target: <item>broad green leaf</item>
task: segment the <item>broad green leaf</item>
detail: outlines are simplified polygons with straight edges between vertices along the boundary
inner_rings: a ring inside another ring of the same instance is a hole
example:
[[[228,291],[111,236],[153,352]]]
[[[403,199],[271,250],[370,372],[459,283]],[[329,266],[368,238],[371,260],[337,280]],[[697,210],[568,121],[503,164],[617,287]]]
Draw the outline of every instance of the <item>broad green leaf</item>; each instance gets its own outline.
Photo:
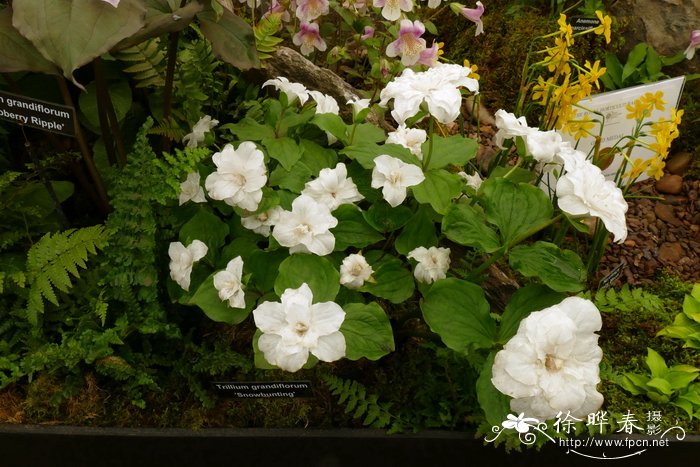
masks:
[[[196,239],[205,243],[208,248],[207,256],[214,258],[218,256],[219,250],[225,243],[225,239],[229,232],[229,227],[216,215],[202,207],[181,229],[179,235],[180,240],[186,247]]]
[[[278,125],[278,134],[281,136],[287,135],[290,128],[296,127],[309,121],[315,114],[315,109],[308,107],[298,112],[288,112],[283,116],[281,117],[281,121],[277,122],[280,117],[279,115],[268,121],[271,121]],[[270,101],[274,103],[278,101]],[[280,110],[281,112],[281,105]]]
[[[249,260],[245,264],[246,269],[252,273],[251,287],[255,287],[259,290],[265,292],[273,289],[278,275],[279,265],[289,256],[285,248],[272,251],[265,251],[257,250],[251,253]]]
[[[202,12],[197,15],[200,21],[201,31],[211,43],[214,54],[226,62],[242,70],[261,67],[257,52],[253,30],[248,23],[225,8],[221,18],[217,21],[215,12],[210,9]]]
[[[465,203],[458,203],[450,206],[447,211],[442,223],[442,230],[446,237],[455,242],[465,246],[470,246],[488,253],[496,251],[500,246],[500,244],[497,232],[487,225],[485,213],[475,207]]]
[[[505,308],[501,318],[498,335],[498,342],[504,344],[513,336],[517,333],[521,320],[528,316],[532,312],[539,311],[559,303],[567,296],[562,293],[556,292],[545,286],[537,284],[529,284],[519,289],[513,294]]]
[[[357,142],[368,142],[375,143],[382,142],[387,138],[383,130],[372,124],[360,123],[355,127],[352,141],[349,141],[351,145]],[[352,134],[352,126],[347,130]]]
[[[675,371],[671,370],[662,378],[667,381],[670,387],[675,390],[679,390],[685,388],[699,376],[696,372],[692,372]]]
[[[0,72],[7,73],[23,71],[29,71],[46,73],[51,74],[60,74],[59,69],[42,55],[31,42],[19,33],[19,31],[12,26],[12,9],[8,7],[0,11]]]
[[[120,122],[124,119],[131,107],[132,103],[132,97],[131,88],[127,80],[120,80],[118,81],[108,81],[108,93],[113,105],[117,120]],[[98,104],[97,91],[95,82],[91,82],[86,86],[84,91],[79,95],[79,106],[90,127],[100,131],[100,126]]]
[[[286,189],[298,194],[303,190],[306,182],[310,180],[312,174],[310,169],[305,164],[298,162],[289,171],[284,169],[281,165],[275,168],[270,175],[268,182],[272,186],[278,186],[281,188]]]
[[[292,138],[286,137],[270,139],[268,138],[262,140],[262,144],[267,150],[269,156],[273,159],[279,161],[283,168],[288,171],[292,170],[293,166],[298,162],[302,154],[302,150]]]
[[[547,195],[537,187],[521,183],[517,184],[502,178],[488,179],[482,183],[480,190],[483,199],[483,203],[488,221],[494,224],[499,228],[503,244],[510,244],[519,240],[521,236],[544,224],[551,219],[553,211],[552,205]]]
[[[511,250],[509,257],[509,262],[512,267],[526,277],[536,277],[553,290],[561,292],[577,292],[585,289],[586,269],[580,257],[574,252],[570,250],[562,250],[555,244],[539,241],[531,245],[518,245]]]
[[[313,293],[313,303],[330,301],[334,300],[340,288],[340,275],[328,259],[314,255],[308,254],[295,254],[283,260],[279,267],[279,273],[274,285],[275,292],[279,297],[288,288],[297,289],[304,283],[308,284]]]
[[[338,160],[336,152],[331,149],[323,147],[307,139],[301,139],[299,142],[299,147],[301,151],[301,161],[310,169],[312,176],[317,176],[323,168],[334,168],[337,164]]]
[[[437,246],[438,242],[435,225],[430,215],[430,207],[423,205],[405,226],[400,234],[395,241],[395,250],[401,254],[406,255],[415,248],[422,246],[428,248],[432,246]]]
[[[14,11],[12,21],[14,27],[25,37],[30,40],[43,56],[60,67],[65,77],[75,82],[73,71],[105,53],[123,39],[132,35],[141,29],[145,24],[146,9],[137,0],[122,0],[117,9],[103,1],[87,0],[24,0],[13,3]]]
[[[346,143],[348,138],[347,130],[347,126],[342,119],[342,118],[337,115],[329,113],[322,114],[316,114],[309,122],[313,124],[336,137],[341,143]]]
[[[648,77],[653,78],[658,77],[661,73],[662,69],[662,65],[661,60],[658,53],[650,46],[647,51],[646,59],[645,61],[646,73]]]
[[[508,173],[508,180],[515,183],[529,183],[535,180],[537,176],[535,172],[518,167],[508,167],[496,166],[489,176],[492,178],[504,177]]]
[[[241,140],[250,141],[261,141],[264,139],[275,138],[275,133],[273,128],[267,125],[261,124],[249,117],[245,117],[236,123],[222,125],[219,129],[225,129],[230,131]]]
[[[616,55],[612,53],[606,53],[605,59],[607,72],[602,78],[604,82],[610,77],[614,86],[615,87],[609,87],[609,89],[618,89],[622,87],[622,71],[623,67]]]
[[[650,379],[647,383],[647,387],[653,388],[666,396],[671,396],[674,392],[674,391],[669,382],[665,379],[659,377]]]
[[[354,205],[345,204],[339,207],[333,212],[333,216],[338,220],[338,224],[335,228],[331,229],[336,241],[335,246],[335,251],[344,251],[347,247],[363,248],[372,244],[383,240],[384,236],[371,227],[364,219],[362,211]]]
[[[481,373],[476,384],[476,388],[477,398],[488,423],[493,426],[499,426],[507,417],[510,411],[509,397],[502,393],[494,387],[491,381],[492,377],[492,369],[495,358],[495,352],[491,352],[483,365]]]
[[[346,339],[346,359],[357,360],[364,357],[370,360],[376,360],[389,353],[394,351],[393,331],[387,315],[377,303],[373,302],[368,304],[352,303],[343,306],[346,313],[345,319],[340,329]]]
[[[399,159],[404,162],[416,165],[420,162],[417,157],[410,153],[410,151],[402,146],[395,144],[388,144],[380,145],[372,143],[359,142],[358,144],[345,147],[340,153],[346,155],[350,158],[356,161],[366,169],[373,169],[375,166],[374,159],[380,155],[388,155]]]
[[[460,195],[463,182],[459,176],[442,169],[434,169],[425,173],[425,180],[420,184],[411,188],[413,195],[420,203],[425,204],[429,203],[435,211],[441,214],[445,214],[453,199]]]
[[[468,138],[458,135],[454,135],[446,138],[441,136],[433,135],[432,152],[427,170],[444,168],[451,164],[462,166],[464,165],[476,156],[478,145],[474,139]],[[425,160],[429,152],[430,144],[430,139],[422,144],[422,153]]]
[[[426,322],[434,333],[438,334],[447,347],[458,352],[467,353],[472,347],[483,348],[491,348],[496,341],[496,324],[489,312],[489,305],[485,298],[483,289],[477,285],[469,282],[453,278],[448,278],[435,282],[425,295],[420,307]]]
[[[394,209],[387,203],[383,201],[378,201],[371,206],[368,210],[363,213],[365,220],[374,228],[379,232],[386,233],[396,230],[406,225],[413,215],[412,211],[407,206],[398,206]]]
[[[640,68],[640,66],[646,57],[648,45],[644,41],[634,46],[630,52],[628,56],[627,61],[624,65],[621,78],[623,83],[629,77],[636,71]]]
[[[367,292],[375,296],[387,299],[393,303],[402,303],[413,295],[414,289],[414,283],[412,274],[404,267],[404,263],[398,259],[392,256],[386,255],[379,259],[381,252],[377,251],[371,251],[364,255],[368,262],[373,269],[372,277],[375,282],[365,282],[364,286],[358,290],[362,292]]]
[[[683,313],[690,318],[696,322],[700,323],[700,298],[698,298],[698,290],[700,290],[700,284],[696,284],[693,289],[691,295],[685,295],[683,303]]]
[[[214,273],[207,277],[194,294],[188,301],[189,304],[196,305],[211,319],[218,322],[224,322],[230,324],[237,324],[245,320],[252,310],[255,301],[246,296],[246,309],[230,307],[228,300],[222,301],[219,296],[213,282]]]
[[[646,385],[649,380],[647,376],[630,373],[625,373],[618,382],[618,384],[628,391],[634,395],[644,394],[647,393],[648,389]]]
[[[216,265],[222,269],[226,267],[229,261],[239,256],[241,257],[247,267],[251,257],[255,252],[260,251],[254,238],[246,237],[239,237],[234,239],[221,249],[220,257]]]
[[[182,8],[179,8],[180,2],[174,3],[167,0],[142,0],[142,4],[146,7],[145,25],[138,32],[124,39],[114,46],[112,50],[120,50],[134,46],[152,38],[159,37],[165,34],[179,31],[189,26],[196,14],[203,10],[203,5],[197,1],[189,2],[185,4]]]
[[[657,352],[650,348],[647,348],[648,354],[645,361],[651,372],[652,377],[662,377],[668,372],[668,368],[663,358]]]

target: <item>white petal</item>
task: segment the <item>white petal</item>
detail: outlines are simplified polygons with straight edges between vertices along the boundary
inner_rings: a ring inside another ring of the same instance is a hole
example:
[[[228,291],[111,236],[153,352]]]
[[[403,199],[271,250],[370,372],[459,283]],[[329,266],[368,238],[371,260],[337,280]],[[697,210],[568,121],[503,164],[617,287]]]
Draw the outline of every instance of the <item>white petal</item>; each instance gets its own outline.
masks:
[[[346,352],[346,343],[344,335],[340,332],[336,332],[323,336],[319,338],[316,348],[311,351],[320,361],[330,362],[338,360],[344,357]]]

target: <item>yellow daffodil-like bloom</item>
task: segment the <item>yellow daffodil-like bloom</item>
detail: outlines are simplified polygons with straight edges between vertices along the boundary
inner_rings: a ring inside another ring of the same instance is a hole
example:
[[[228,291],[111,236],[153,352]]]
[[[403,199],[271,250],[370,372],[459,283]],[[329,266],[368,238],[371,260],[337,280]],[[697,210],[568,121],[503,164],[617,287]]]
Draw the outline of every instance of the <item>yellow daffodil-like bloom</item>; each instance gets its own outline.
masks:
[[[601,11],[595,11],[597,18],[601,21],[601,25],[597,27],[593,30],[596,35],[604,35],[607,44],[609,44],[611,40],[611,25],[612,21],[610,17],[606,15],[604,16]]]
[[[624,174],[624,177],[632,181],[639,177],[650,164],[652,159],[636,159],[632,162],[632,166],[630,170]]]
[[[662,157],[658,157],[653,159],[650,166],[647,171],[647,175],[653,177],[658,181],[664,174],[663,170],[665,166],[665,162]]]
[[[627,104],[626,108],[629,113],[626,117],[628,119],[632,119],[640,121],[649,116],[651,112],[647,103],[640,99],[635,100],[633,104]]]
[[[551,73],[555,71],[567,74],[572,72],[568,63],[572,56],[569,52],[567,42],[559,37],[555,38],[555,39],[555,47],[549,48],[547,52],[550,58],[547,62],[548,69]]]
[[[595,122],[591,121],[590,116],[586,114],[582,119],[578,120],[569,120],[563,125],[562,130],[573,136],[576,140],[587,137],[592,135],[591,131],[595,126]]]
[[[654,93],[648,92],[641,97],[642,101],[646,103],[650,108],[654,108],[657,110],[663,111],[665,108],[666,101],[663,100],[663,91],[658,91]]]
[[[684,113],[684,110],[682,110],[672,109],[671,114],[671,121],[677,125],[680,125],[682,117]]]
[[[574,44],[573,35],[573,31],[571,25],[566,22],[567,18],[565,14],[560,14],[559,20],[557,22],[561,36],[563,36],[566,42],[567,46],[571,46]]]
[[[471,73],[468,75],[474,79],[478,80],[480,79],[480,75],[476,73],[478,70],[478,66],[475,64],[470,64],[469,60],[465,59],[464,58],[463,65],[466,69],[467,68],[471,69]]]
[[[601,89],[600,88],[598,80],[606,73],[607,69],[604,67],[600,69],[600,62],[601,61],[597,60],[591,65],[590,61],[586,60],[584,66],[588,71],[586,74],[587,79],[596,86],[597,89]]]
[[[540,75],[537,79],[537,84],[533,86],[533,92],[532,97],[533,101],[538,102],[542,105],[546,105],[548,99],[550,94],[550,89],[552,88],[554,79],[555,78],[551,77],[546,80]]]

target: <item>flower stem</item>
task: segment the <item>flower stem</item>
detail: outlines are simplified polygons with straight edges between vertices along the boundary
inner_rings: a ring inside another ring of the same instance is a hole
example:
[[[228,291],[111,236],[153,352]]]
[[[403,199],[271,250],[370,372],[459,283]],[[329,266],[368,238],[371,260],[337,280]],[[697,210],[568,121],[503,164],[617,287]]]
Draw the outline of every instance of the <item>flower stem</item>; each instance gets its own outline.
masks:
[[[429,141],[428,154],[424,157],[423,164],[423,170],[424,172],[428,169],[430,162],[433,150],[434,130],[434,118],[431,116],[429,124],[428,135]]]

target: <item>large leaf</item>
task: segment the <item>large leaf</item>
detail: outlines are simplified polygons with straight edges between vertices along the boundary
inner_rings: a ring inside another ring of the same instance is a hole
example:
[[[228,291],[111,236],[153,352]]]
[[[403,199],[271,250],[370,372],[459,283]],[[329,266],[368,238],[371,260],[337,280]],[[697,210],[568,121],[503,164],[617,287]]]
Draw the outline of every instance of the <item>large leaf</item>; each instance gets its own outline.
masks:
[[[404,226],[411,218],[413,214],[409,208],[401,205],[393,208],[386,202],[382,200],[372,204],[370,208],[362,214],[371,226],[380,232],[387,233],[398,229]]]
[[[430,215],[430,207],[423,205],[407,224],[395,241],[395,250],[401,254],[406,255],[415,248],[422,246],[426,247],[437,246],[438,242],[434,223]]]
[[[202,208],[181,228],[179,235],[180,241],[186,246],[196,239],[205,243],[208,248],[208,252],[207,256],[214,258],[218,256],[219,250],[225,244],[225,239],[229,232],[229,227],[217,216],[206,209]]]
[[[574,252],[570,250],[562,250],[557,246],[549,242],[539,241],[531,245],[518,245],[510,251],[509,261],[511,266],[526,277],[538,277],[546,285],[559,292],[577,292],[585,289],[586,269],[580,257]]]
[[[259,250],[254,251],[250,256],[250,260],[246,262],[246,269],[252,273],[252,284],[262,291],[272,290],[277,277],[280,264],[289,256],[285,248],[268,252]]]
[[[226,62],[242,70],[259,67],[260,63],[255,45],[253,29],[248,23],[225,8],[221,18],[217,21],[215,12],[210,9],[198,14],[202,33],[207,37],[212,44],[213,53]]]
[[[359,290],[363,292],[367,292],[375,296],[387,299],[393,303],[402,303],[413,295],[414,289],[414,282],[411,272],[407,270],[402,262],[398,259],[389,255],[381,256],[381,251],[370,251],[365,256],[368,262],[372,267],[374,271],[372,275],[374,282],[365,282],[364,286]]]
[[[498,335],[498,342],[504,344],[516,333],[522,319],[529,315],[532,312],[539,311],[559,303],[566,297],[566,295],[555,291],[545,286],[537,284],[530,284],[519,289],[513,294],[505,308],[501,320]]]
[[[490,348],[494,344],[496,337],[496,325],[489,312],[489,305],[485,298],[483,290],[478,285],[465,281],[453,278],[448,278],[435,282],[425,295],[421,308],[424,317],[431,330],[439,335],[446,346],[458,352],[467,353],[472,347],[483,348]]]
[[[481,186],[480,191],[483,195],[483,203],[488,221],[494,224],[499,228],[503,244],[508,244],[515,241],[532,229],[535,229],[551,219],[553,211],[552,205],[547,195],[537,187],[521,183],[516,184],[506,179],[499,178],[485,180]]]
[[[310,122],[325,131],[333,135],[341,142],[346,143],[348,137],[347,132],[347,126],[340,116],[330,113],[324,113],[322,114],[317,114],[312,118]]]
[[[344,309],[346,313],[345,319],[340,329],[346,339],[346,353],[345,357],[351,360],[357,360],[364,357],[370,360],[376,360],[394,350],[393,332],[388,317],[382,308],[377,303],[373,302],[368,304],[352,303],[345,305]]]
[[[457,135],[446,138],[436,135],[432,135],[432,152],[427,170],[434,169],[444,168],[450,164],[462,166],[475,157],[478,148],[478,144],[475,140]],[[422,152],[425,158],[429,152],[430,144],[430,139],[422,144]]]
[[[475,207],[465,203],[460,203],[451,205],[443,219],[442,228],[443,233],[451,240],[465,246],[470,246],[489,253],[493,252],[499,248],[500,244],[497,232],[487,225],[485,216],[483,212]]]
[[[375,166],[374,159],[380,155],[388,155],[399,159],[407,163],[418,165],[419,161],[415,155],[411,154],[409,150],[397,144],[389,144],[379,145],[374,143],[360,142],[357,144],[347,147],[339,152],[346,155],[351,159],[355,160],[366,169],[373,169]]]
[[[241,140],[246,141],[260,141],[269,138],[271,139],[276,137],[275,133],[273,128],[267,125],[262,124],[249,117],[245,117],[236,123],[222,125],[219,129],[225,129],[230,131]]]
[[[132,104],[132,97],[131,88],[127,80],[109,81],[109,96],[113,105],[117,120],[121,122],[128,112]],[[80,94],[79,101],[79,106],[81,111],[91,128],[95,128],[101,134],[100,128],[98,102],[96,86],[95,81],[86,86],[84,91]]]
[[[295,163],[298,162],[302,154],[301,149],[292,138],[284,137],[280,138],[264,139],[261,144],[266,148],[270,157],[280,162],[283,168],[288,171],[292,170]]]
[[[188,26],[194,18],[196,14],[203,10],[204,5],[196,1],[191,1],[187,3],[181,8],[176,7],[181,3],[178,2],[173,5],[167,0],[142,0],[143,5],[146,7],[145,24],[138,32],[116,44],[113,50],[120,50],[134,46],[151,38],[158,37],[164,34],[180,31]]]
[[[73,71],[105,53],[120,41],[134,34],[144,26],[146,9],[137,0],[121,0],[118,9],[103,1],[87,0],[22,0],[14,2],[13,25],[25,37],[30,40],[43,56],[60,67],[65,77],[74,81]]]
[[[228,301],[223,301],[218,297],[218,292],[214,286],[213,281],[214,273],[209,276],[199,287],[192,297],[188,301],[189,304],[196,305],[211,319],[218,322],[224,322],[230,324],[237,324],[243,321],[250,313],[255,302],[246,295],[246,306],[244,309],[230,307]]]
[[[308,284],[313,293],[313,303],[330,301],[334,300],[340,288],[340,274],[327,259],[312,254],[295,254],[282,261],[279,267],[279,274],[274,285],[275,292],[279,297],[288,288],[296,289],[304,283]]]
[[[492,377],[492,369],[496,353],[492,351],[487,358],[476,384],[477,398],[488,423],[493,426],[500,426],[502,422],[506,420],[510,410],[509,397],[505,395],[496,389],[491,381]]]
[[[454,174],[442,169],[434,169],[425,173],[425,180],[419,185],[412,187],[412,191],[414,196],[420,203],[425,204],[429,203],[435,211],[444,215],[451,203],[452,199],[460,195],[463,182],[458,175]]]
[[[335,247],[335,251],[342,251],[351,246],[357,248],[363,248],[384,239],[384,236],[371,227],[365,220],[361,210],[353,205],[347,204],[342,205],[333,212],[333,216],[338,220],[338,225],[331,230],[336,240]]]
[[[7,72],[30,71],[47,73],[52,74],[59,74],[58,68],[52,63],[44,58],[31,42],[21,35],[12,25],[12,9],[8,7],[0,11],[0,72]]]

